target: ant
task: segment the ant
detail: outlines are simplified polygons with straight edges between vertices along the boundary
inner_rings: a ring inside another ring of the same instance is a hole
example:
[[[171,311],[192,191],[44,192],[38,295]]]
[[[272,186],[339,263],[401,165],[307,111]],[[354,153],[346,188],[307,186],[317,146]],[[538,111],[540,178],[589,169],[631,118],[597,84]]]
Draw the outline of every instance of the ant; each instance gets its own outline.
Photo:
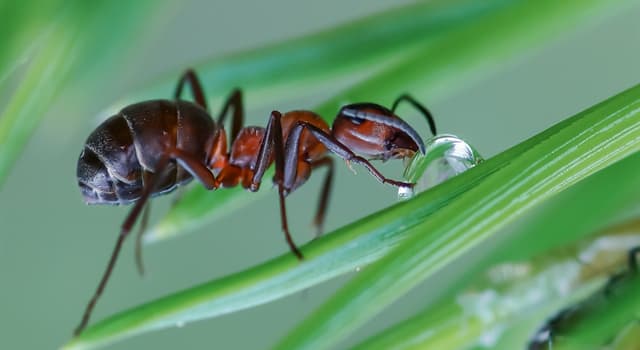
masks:
[[[371,103],[350,104],[340,109],[331,129],[319,115],[310,111],[271,112],[266,128],[254,126],[243,127],[244,114],[241,90],[235,89],[228,97],[216,121],[211,118],[200,82],[195,72],[189,68],[180,78],[172,100],[150,100],[130,105],[105,121],[91,133],[78,160],[77,173],[79,186],[87,204],[110,204],[114,205],[135,204],[125,219],[109,261],[97,288],[86,308],[81,321],[73,334],[78,335],[86,326],[93,309],[111,274],[123,243],[145,207],[136,245],[136,258],[138,269],[142,273],[140,237],[148,218],[148,201],[150,197],[167,193],[195,178],[209,190],[240,185],[253,192],[259,189],[263,175],[269,166],[275,162],[274,182],[278,187],[282,230],[291,251],[302,261],[303,255],[292,240],[287,223],[285,197],[306,182],[312,171],[321,167],[328,168],[313,223],[318,233],[322,231],[335,165],[326,152],[330,151],[343,159],[349,167],[353,163],[362,164],[378,181],[398,187],[412,187],[413,184],[385,178],[366,158],[386,160],[410,157],[418,151],[425,153],[424,143],[416,131],[394,113],[399,103],[404,101],[410,103],[426,117],[432,133],[436,134],[435,124],[429,111],[409,95],[401,95],[390,109]],[[231,108],[232,116],[229,149],[224,128],[225,118]],[[191,87],[195,103],[180,99],[185,83]]]

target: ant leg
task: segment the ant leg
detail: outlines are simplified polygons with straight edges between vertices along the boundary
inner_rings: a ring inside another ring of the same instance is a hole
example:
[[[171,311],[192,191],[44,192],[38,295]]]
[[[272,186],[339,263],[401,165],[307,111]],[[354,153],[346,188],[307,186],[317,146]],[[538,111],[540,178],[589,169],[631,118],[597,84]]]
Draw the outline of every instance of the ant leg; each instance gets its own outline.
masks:
[[[414,184],[410,183],[393,180],[385,177],[367,160],[355,154],[346,146],[338,141],[335,137],[312,125],[305,122],[298,121],[289,134],[287,142],[291,141],[294,146],[298,144],[301,132],[306,128],[310,132],[329,150],[346,161],[348,165],[352,162],[358,163],[364,166],[378,181],[398,187],[407,187],[412,188]],[[291,151],[292,148],[288,146],[287,149],[288,150],[286,160],[287,163],[297,164],[298,158],[297,152]],[[292,182],[295,176],[292,178],[286,177]],[[285,181],[285,186],[288,184]]]
[[[144,272],[145,272],[142,255],[142,239],[148,223],[149,214],[150,210],[150,202],[145,207],[142,216],[141,223],[138,229],[137,236],[136,234],[135,257],[136,265],[139,273],[141,277],[144,276]]]
[[[242,127],[244,116],[244,111],[242,99],[242,93],[240,89],[235,88],[228,97],[219,114],[218,119],[218,124],[223,125],[227,113],[230,107],[233,108],[231,140],[231,144]],[[181,98],[183,88],[186,82],[190,84],[196,103],[206,110],[208,110],[202,86],[196,74],[192,69],[188,69],[181,77],[177,85],[174,96],[177,100]]]
[[[218,125],[224,125],[225,118],[230,107],[233,108],[232,122],[230,144],[233,144],[239,132],[243,125],[244,113],[243,103],[242,98],[242,94],[241,89],[235,88],[231,93],[227,99],[223,107],[218,116]]]
[[[289,231],[286,212],[285,197],[288,193],[288,187],[285,186],[285,176],[290,172],[295,171],[295,167],[292,169],[287,166],[284,159],[284,151],[281,122],[281,113],[277,111],[272,111],[260,148],[256,161],[254,171],[254,176],[250,188],[251,191],[256,191],[259,187],[260,183],[265,172],[270,163],[272,153],[275,158],[275,172],[274,181],[278,187],[282,228],[286,240],[292,253],[294,253],[299,260],[303,260],[303,255],[294,243]]]
[[[435,136],[437,134],[435,122],[433,117],[429,110],[423,105],[411,96],[407,94],[402,94],[395,100],[392,106],[391,110],[395,115],[395,110],[396,110],[400,102],[405,101],[411,104],[415,108],[421,112],[426,118],[430,128],[431,133]]]
[[[318,208],[315,216],[313,222],[314,227],[317,229],[315,234],[316,238],[320,236],[323,232],[323,228],[328,201],[331,190],[334,171],[334,166],[333,159],[329,157],[325,157],[316,161],[311,164],[312,169],[315,169],[324,166],[328,167],[327,173],[322,187],[320,199],[318,203]]]
[[[81,322],[74,332],[74,335],[78,335],[86,326],[97,301],[103,292],[107,282],[111,274],[125,238],[127,237],[138,218],[154,189],[156,184],[157,176],[149,176],[148,182],[145,182],[145,186],[141,196],[135,204],[123,223],[114,249],[105,271],[93,296],[87,306],[83,315]],[[169,152],[161,158],[156,167],[156,174],[162,174],[170,159],[174,159],[186,170],[193,176],[202,182],[207,189],[215,189],[215,179],[209,169],[200,161],[178,149]]]
[[[207,190],[213,190],[218,188],[215,178],[209,169],[205,166],[203,162],[179,149],[174,149],[169,152],[171,158],[176,160],[180,166],[195,178],[199,180]]]
[[[142,237],[147,227],[150,209],[150,202],[144,208],[142,216],[142,220],[140,225],[136,236],[135,255],[135,260],[138,271],[140,276],[144,276],[144,267],[142,255]],[[143,175],[143,187],[150,182],[150,179],[153,175],[153,173],[144,170]]]
[[[86,326],[97,301],[103,292],[109,279],[121,249],[124,239],[128,236],[140,213],[154,189],[156,177],[152,175],[144,188],[142,194],[122,224],[120,233],[105,271],[94,294],[86,307],[80,323],[74,331],[74,335],[78,335]],[[159,162],[157,168],[161,170],[165,168],[169,160],[169,156],[163,156]],[[157,172],[162,174],[162,171]]]
[[[190,85],[196,103],[207,111],[208,109],[202,86],[197,76],[197,75],[193,69],[187,69],[183,74],[177,84],[176,89],[174,93],[174,99],[180,99],[181,97],[183,88],[186,82]]]

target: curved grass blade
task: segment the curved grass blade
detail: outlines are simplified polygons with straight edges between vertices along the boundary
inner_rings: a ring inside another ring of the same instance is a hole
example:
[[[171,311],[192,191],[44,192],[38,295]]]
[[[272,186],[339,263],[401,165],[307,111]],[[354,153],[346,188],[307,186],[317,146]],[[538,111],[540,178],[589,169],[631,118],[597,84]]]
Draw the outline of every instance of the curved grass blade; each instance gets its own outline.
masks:
[[[24,144],[36,126],[57,92],[62,86],[71,66],[68,56],[72,49],[73,37],[68,34],[63,24],[64,18],[59,18],[42,36],[39,41],[43,44],[35,52],[27,66],[25,76],[6,107],[0,113],[0,185],[7,175],[16,159],[20,153]]]
[[[66,345],[67,350],[93,348],[138,334],[239,310],[280,298],[377,260],[388,254],[399,241],[404,249],[396,252],[405,252],[407,242],[423,244],[425,225],[446,222],[460,229],[468,224],[469,215],[459,216],[460,213],[475,213],[480,203],[482,210],[497,209],[505,201],[495,201],[496,197],[505,196],[509,199],[531,190],[530,201],[514,202],[522,205],[530,206],[551,194],[548,186],[561,185],[555,192],[618,160],[640,148],[640,85],[549,129],[460,175],[415,197],[357,221],[302,247],[306,260],[300,264],[293,255],[287,254],[245,271],[203,284],[120,313],[88,328],[79,336]],[[316,336],[328,328],[319,328],[320,332],[308,331],[309,340],[321,342]],[[545,167],[541,174],[526,171],[532,164]],[[363,271],[368,275],[381,267],[377,263]],[[520,191],[515,193],[509,181],[515,181]],[[458,231],[446,234],[452,239],[461,236]],[[484,209],[483,198],[494,200]],[[514,173],[524,177],[506,181]],[[434,232],[441,236],[443,231],[436,226]],[[496,227],[503,221],[494,221]],[[383,260],[395,258],[393,254]]]
[[[143,12],[148,17],[147,7],[151,6],[151,1],[140,1],[130,5],[124,15],[119,4],[107,1],[89,4],[82,2],[53,3],[47,6],[37,4],[36,19],[32,20],[27,16],[16,19],[27,21],[21,25],[10,21],[8,25],[3,22],[3,30],[15,30],[9,43],[11,52],[0,56],[0,63],[9,64],[9,60],[24,56],[24,72],[14,88],[9,91],[12,82],[3,81],[4,75],[13,73],[0,71],[0,91],[4,94],[11,95],[6,106],[0,109],[0,184],[1,186],[30,136],[57,97],[65,88],[71,79],[89,73],[93,64],[100,61],[109,49],[126,57],[124,47],[127,40],[134,41],[137,35],[121,34],[125,32],[142,33],[139,27],[145,22],[138,19]],[[101,65],[98,76],[108,74],[110,65]],[[118,26],[113,27],[112,15],[118,16]]]
[[[358,275],[301,324],[280,343],[277,348],[326,348],[335,345],[391,303],[397,300],[413,287],[446,268],[448,264],[462,258],[483,243],[496,236],[497,232],[543,201],[604,168],[640,150],[640,86],[637,86],[572,117],[568,126],[545,138],[508,164],[425,220],[411,229],[410,238]],[[557,245],[579,238],[561,234],[552,241],[529,240],[517,249],[510,249],[526,256],[548,249],[550,244]],[[639,173],[639,154],[624,161],[625,176]],[[610,190],[620,196],[628,196],[629,188],[617,188]],[[464,173],[460,177],[483,168],[490,160]],[[582,220],[583,225],[593,224],[591,216]],[[408,201],[414,203],[424,195]]]
[[[509,335],[510,340],[520,342],[508,348],[522,348],[544,321],[559,310],[591,292],[606,277],[618,271],[622,265],[626,270],[629,247],[640,245],[640,221],[635,220],[607,229],[597,235],[552,250],[525,263],[519,263],[516,269],[526,271],[526,276],[518,275],[515,281],[502,282],[498,285],[485,278],[488,274],[486,269],[496,262],[502,263],[507,262],[501,258],[496,259],[490,253],[474,261],[475,268],[458,277],[463,283],[445,294],[457,297],[444,300],[397,324],[358,345],[354,349],[387,349],[392,347],[397,350],[417,348],[436,349],[464,349],[492,338],[502,330]],[[608,190],[612,183],[629,190],[640,198],[640,188],[637,180],[626,172],[615,169],[615,165],[581,182],[543,204],[514,232],[505,239],[497,242],[492,251],[516,250],[520,253],[519,241],[528,242],[527,233],[536,232],[536,240],[549,240],[558,235],[586,236],[593,232],[592,226],[604,226],[640,208],[633,196],[621,196]],[[471,285],[475,298],[464,297],[467,293],[460,291],[469,287],[467,281],[474,281]],[[520,327],[521,322],[527,326],[519,337],[514,336],[512,327]],[[595,216],[596,221],[587,226],[581,224],[585,216]],[[560,228],[550,227],[547,222],[566,222]],[[517,257],[518,261],[524,261],[524,257]]]
[[[614,9],[613,3],[599,0],[583,1],[574,0],[561,2],[547,0],[536,2],[509,2],[504,6],[495,8],[487,15],[474,17],[437,37],[417,49],[411,51],[402,58],[394,61],[373,76],[362,81],[314,109],[330,122],[336,112],[345,101],[376,101],[384,104],[389,102],[401,92],[410,91],[415,95],[429,97],[429,102],[468,84],[472,80],[503,67],[508,59],[551,38],[557,38],[559,33],[595,13],[602,16]],[[188,233],[193,229],[202,226],[248,201],[239,190],[223,194],[213,194],[196,185],[170,212],[145,234],[146,243],[159,241]],[[418,13],[411,16],[423,16]]]

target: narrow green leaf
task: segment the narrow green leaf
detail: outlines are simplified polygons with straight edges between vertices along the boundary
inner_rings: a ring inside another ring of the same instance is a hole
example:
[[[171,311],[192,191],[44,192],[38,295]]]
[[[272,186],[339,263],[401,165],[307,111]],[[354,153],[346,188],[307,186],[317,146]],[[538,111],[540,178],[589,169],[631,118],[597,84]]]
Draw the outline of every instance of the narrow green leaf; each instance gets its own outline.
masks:
[[[424,238],[444,237],[454,240],[468,231],[459,231],[468,224],[469,217],[480,221],[483,217],[474,214],[478,211],[495,210],[510,203],[518,205],[507,209],[519,213],[550,194],[548,186],[560,185],[555,192],[639,149],[640,127],[640,90],[639,86],[563,122],[466,172],[407,201],[398,204],[353,223],[308,244],[302,248],[306,259],[300,264],[292,254],[287,254],[245,271],[200,285],[118,314],[90,327],[67,345],[68,349],[92,348],[137,334],[227,313],[264,303],[290,294],[380,259],[402,240],[404,249],[384,260],[388,261],[407,251],[406,243],[421,244]],[[318,332],[312,328],[306,335],[293,339],[304,343],[305,339],[324,343],[316,337],[328,328],[321,327]],[[330,304],[315,317],[330,317],[333,313],[340,314]],[[371,273],[381,268],[379,263],[361,273],[371,283]],[[513,201],[529,191],[533,190],[528,201]],[[346,311],[354,307],[341,298],[333,303],[343,302]],[[453,226],[451,232],[432,226],[434,222],[444,227]],[[543,174],[528,170],[532,166],[544,168]],[[362,287],[361,277],[357,277],[355,287]],[[399,286],[402,291],[409,282],[403,280]],[[457,256],[462,251],[453,250],[452,256]],[[332,335],[323,334],[329,340],[335,340]],[[436,236],[423,233],[432,230]],[[324,310],[331,310],[331,314],[322,314]],[[444,246],[446,252],[454,248]],[[366,297],[368,293],[357,290]],[[496,228],[501,221],[493,223]],[[429,248],[434,255],[432,244]],[[371,313],[367,310],[358,312]]]
[[[122,13],[122,8],[118,3],[108,1],[89,3],[78,1],[61,3],[53,2],[45,6],[36,2],[31,6],[25,5],[25,10],[34,9],[24,14],[20,6],[8,5],[10,21],[0,23],[0,30],[9,32],[10,39],[7,43],[7,51],[0,54],[0,93],[10,96],[5,107],[0,108],[0,186],[3,183],[30,136],[56,99],[73,78],[95,73],[95,80],[102,79],[119,61],[114,59],[96,69],[96,63],[111,55],[120,54],[119,59],[126,59],[127,43],[132,43],[137,37],[129,32],[140,34],[145,32],[139,28],[145,22],[138,19],[143,12],[149,18],[148,9],[151,5],[151,1],[138,1],[128,7],[126,13]],[[18,81],[14,83],[5,78],[15,73],[17,65],[23,65]],[[114,27],[112,19],[117,16],[119,25]],[[161,4],[154,3],[155,9],[162,8]],[[14,19],[11,13],[19,13]]]
[[[625,218],[630,213],[640,211],[640,205],[636,198],[640,197],[640,179],[632,175],[637,168],[633,161],[623,160],[597,173],[547,201],[534,210],[503,239],[493,240],[489,250],[475,255],[473,267],[455,278],[462,283],[443,295],[449,297],[367,340],[355,348],[360,349],[386,349],[393,345],[394,349],[430,348],[457,349],[478,343],[483,335],[505,328],[505,332],[512,333],[511,325],[520,323],[522,317],[534,321],[519,340],[518,348],[522,348],[544,321],[559,310],[576,302],[576,295],[585,295],[584,291],[593,291],[593,285],[618,270],[622,265],[626,270],[629,247],[640,243],[640,227],[625,225],[606,230],[598,236],[576,241],[567,246],[557,239],[566,235],[567,240],[590,235],[598,227],[604,227]],[[488,284],[486,270],[496,263],[523,262],[531,252],[531,244],[533,240],[527,237],[535,237],[535,241],[545,242],[545,254],[534,258],[522,267],[528,271],[526,277],[520,275],[516,282],[506,287]],[[461,303],[462,290],[468,288],[470,280],[472,289],[482,295],[491,297],[478,300],[477,308]],[[610,254],[614,252],[614,247],[619,247],[615,258],[609,257],[601,261],[578,261],[586,253],[593,254],[595,249],[604,247]],[[546,310],[547,314],[534,315],[533,310]],[[611,184],[615,184],[622,191],[611,191]],[[563,288],[558,288],[556,281],[562,281]],[[606,324],[606,319],[601,316],[600,321]],[[558,245],[555,250],[546,249]],[[499,252],[510,252],[507,256]],[[567,286],[574,291],[566,291]],[[552,226],[549,222],[559,223]]]
[[[592,174],[640,150],[640,86],[636,86],[570,119],[570,124],[545,138],[508,164],[425,220],[411,229],[411,237],[357,276],[285,338],[278,348],[325,348],[333,346],[419,283],[441,271],[450,263],[462,257],[534,206]],[[542,243],[529,241],[530,254],[541,248]],[[464,173],[459,178],[484,168],[490,160]],[[617,188],[617,192],[623,194],[629,189]],[[419,196],[410,203],[417,203],[423,196]],[[568,238],[558,237],[557,244]]]
[[[464,23],[457,23],[456,27],[437,36],[427,36],[432,39],[422,43],[399,58],[388,62],[381,70],[314,109],[328,121],[332,120],[336,112],[345,101],[373,101],[387,104],[401,92],[409,91],[418,96],[428,96],[428,103],[458,88],[466,86],[470,81],[502,67],[511,57],[552,38],[556,38],[559,32],[565,33],[579,21],[594,13],[602,16],[614,8],[613,3],[599,0],[581,1],[574,0],[561,2],[546,0],[537,2],[521,1],[506,2],[504,6],[491,8],[491,12],[481,16],[470,16]],[[188,233],[195,228],[200,227],[242,205],[246,200],[239,197],[248,195],[238,190],[223,195],[208,192],[200,186],[195,186],[184,199],[179,203],[145,235],[145,242],[154,242]],[[416,22],[425,21],[427,29],[435,25],[434,19],[428,16],[423,19],[424,13],[428,8],[417,7],[404,14],[402,20],[398,17],[382,15],[378,25],[384,27],[401,22]],[[416,32],[408,36],[420,36],[424,28],[412,28]],[[377,26],[363,25],[355,33],[359,35],[369,27]],[[271,177],[269,172],[264,179]],[[331,79],[330,75],[324,79]],[[383,21],[389,19],[390,23]]]
[[[42,46],[38,48],[28,64],[24,78],[15,92],[7,107],[0,113],[0,184],[7,175],[16,159],[20,153],[24,144],[37,125],[58,90],[62,87],[71,63],[69,57],[73,55],[74,50],[72,45],[74,40],[73,36],[68,33],[63,23],[64,17],[58,19],[41,37]]]

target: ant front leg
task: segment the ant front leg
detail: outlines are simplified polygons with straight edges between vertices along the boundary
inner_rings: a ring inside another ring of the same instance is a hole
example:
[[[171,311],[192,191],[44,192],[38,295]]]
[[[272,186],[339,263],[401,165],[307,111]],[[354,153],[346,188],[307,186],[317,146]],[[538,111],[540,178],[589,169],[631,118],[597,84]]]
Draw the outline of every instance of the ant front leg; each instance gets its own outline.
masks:
[[[346,146],[340,142],[332,135],[328,134],[315,126],[305,122],[298,121],[290,133],[287,140],[287,145],[285,151],[285,162],[286,166],[295,169],[298,159],[298,154],[297,149],[301,133],[305,129],[312,133],[328,150],[345,160],[348,165],[352,162],[358,163],[364,166],[378,181],[398,187],[405,187],[412,188],[415,184],[390,179],[384,176],[366,159],[355,154]],[[285,187],[292,186],[296,173],[294,169],[291,173],[285,173]]]
[[[272,155],[275,159],[275,172],[274,181],[278,186],[282,229],[290,249],[300,261],[304,257],[294,242],[289,231],[286,210],[285,198],[290,189],[285,186],[285,175],[295,170],[295,164],[293,169],[285,163],[284,156],[284,150],[281,121],[282,114],[277,111],[273,111],[270,116],[268,124],[260,146],[260,149],[255,164],[253,177],[250,188],[251,191],[257,191],[260,185],[263,176],[270,163]]]
[[[423,105],[411,96],[407,94],[402,94],[394,101],[391,110],[394,114],[400,102],[406,101],[423,114],[427,120],[431,132],[435,137],[436,133],[437,135],[435,122],[433,117],[429,110]]]

